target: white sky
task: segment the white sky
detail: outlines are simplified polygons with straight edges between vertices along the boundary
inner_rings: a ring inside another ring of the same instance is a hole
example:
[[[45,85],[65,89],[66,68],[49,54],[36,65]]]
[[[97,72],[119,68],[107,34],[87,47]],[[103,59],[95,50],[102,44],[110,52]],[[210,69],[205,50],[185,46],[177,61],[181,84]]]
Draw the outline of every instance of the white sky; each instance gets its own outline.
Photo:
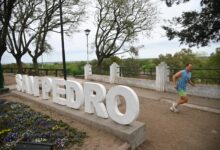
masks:
[[[174,5],[168,8],[165,3],[158,0],[153,0],[155,4],[160,12],[159,16],[160,20],[156,25],[152,33],[150,38],[139,36],[139,40],[134,45],[145,45],[139,52],[138,58],[157,58],[161,54],[165,54],[169,53],[173,54],[177,52],[183,48],[188,48],[188,46],[179,44],[178,39],[173,40],[169,41],[165,35],[165,31],[161,27],[164,23],[163,19],[170,19],[175,16],[180,16],[182,12],[192,10],[200,10],[200,0],[192,0],[187,3],[179,5]],[[94,52],[94,48],[93,43],[95,35],[95,28],[93,20],[94,18],[94,13],[92,8],[87,8],[88,12],[91,17],[87,21],[82,23],[79,27],[79,32],[73,34],[71,37],[65,36],[65,43],[66,61],[78,61],[82,60],[86,61],[87,56],[86,55],[86,36],[84,32],[85,29],[90,29],[91,31],[89,35],[89,49],[90,53],[89,55],[89,59],[96,59],[96,56]],[[58,62],[62,61],[61,43],[61,39],[59,34],[51,34],[48,39],[48,42],[52,45],[53,51],[49,54],[43,54],[43,62]],[[204,53],[208,55],[213,52],[214,52],[216,48],[220,46],[219,44],[211,44],[210,46],[198,48],[196,47],[190,48],[195,52],[199,52]],[[14,63],[16,62],[12,55],[6,52],[5,52],[2,58],[2,64],[10,63]],[[22,61],[28,63],[26,62],[31,62],[31,59],[27,54],[22,57]],[[127,54],[123,54],[122,58],[131,57]],[[39,58],[38,62],[42,62],[42,58]]]

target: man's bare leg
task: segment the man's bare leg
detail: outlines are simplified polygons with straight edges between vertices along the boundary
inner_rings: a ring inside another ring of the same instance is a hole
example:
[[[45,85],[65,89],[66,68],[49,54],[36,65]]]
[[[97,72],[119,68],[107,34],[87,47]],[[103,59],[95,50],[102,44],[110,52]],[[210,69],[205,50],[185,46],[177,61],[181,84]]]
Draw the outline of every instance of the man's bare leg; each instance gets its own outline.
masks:
[[[176,104],[177,102],[177,106],[181,104],[187,103],[188,101],[188,97],[186,96],[181,96],[179,100],[177,100]]]
[[[184,96],[181,96],[180,99],[173,103],[173,104],[170,109],[170,110],[174,112],[178,112],[177,106],[178,107],[180,105],[188,102],[188,97]]]

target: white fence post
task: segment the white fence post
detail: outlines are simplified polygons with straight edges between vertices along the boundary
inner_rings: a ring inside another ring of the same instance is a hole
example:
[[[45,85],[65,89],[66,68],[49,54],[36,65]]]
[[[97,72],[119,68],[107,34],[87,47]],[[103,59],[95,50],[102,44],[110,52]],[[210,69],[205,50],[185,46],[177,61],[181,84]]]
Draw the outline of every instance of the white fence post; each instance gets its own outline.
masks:
[[[118,64],[114,62],[110,67],[110,83],[115,83],[116,82],[116,78],[120,76],[120,69]]]
[[[165,62],[161,62],[156,68],[156,90],[159,91],[167,91],[167,83],[169,80],[169,68]]]
[[[84,78],[87,79],[88,79],[88,76],[91,75],[92,75],[92,66],[90,64],[86,64],[84,67]]]

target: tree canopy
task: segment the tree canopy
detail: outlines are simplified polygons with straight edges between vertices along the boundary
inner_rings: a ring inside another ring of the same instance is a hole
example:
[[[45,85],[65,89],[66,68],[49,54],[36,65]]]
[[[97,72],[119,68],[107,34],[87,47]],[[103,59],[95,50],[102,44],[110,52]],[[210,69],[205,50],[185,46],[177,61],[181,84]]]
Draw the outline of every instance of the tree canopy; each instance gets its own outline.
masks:
[[[199,64],[199,60],[200,61],[197,57],[195,53],[193,53],[191,49],[181,49],[180,51],[175,53],[174,55],[170,54],[165,54],[167,55],[160,54],[158,60],[157,59],[157,64],[159,64],[161,62],[165,62],[172,68],[181,68],[185,67],[186,64],[190,63],[194,65],[195,64]]]
[[[149,35],[152,29],[156,19],[156,8],[147,0],[135,0],[131,1],[117,0],[97,0],[97,7],[96,24],[97,28],[96,32],[95,41],[96,55],[98,59],[98,65],[101,65],[102,61],[106,58],[108,58],[115,55],[121,50],[123,45],[134,40],[137,35],[142,32]],[[125,52],[135,50],[135,48],[130,48]]]
[[[163,0],[161,1],[165,1],[166,5],[169,7],[170,7],[174,4],[180,5],[178,4],[183,3],[190,1],[191,0]]]
[[[209,60],[209,67],[212,68],[220,68],[219,63],[220,65],[220,47],[218,47],[217,49],[216,47],[216,51],[210,55]]]
[[[21,57],[28,52],[29,55],[32,59],[34,66],[36,72],[38,68],[38,64],[37,59],[45,52],[47,52],[52,49],[48,41],[48,36],[49,32],[53,32],[60,33],[59,28],[61,24],[60,22],[59,1],[55,0],[20,0],[15,3],[15,6],[12,12],[12,18],[9,24],[9,31],[7,35],[7,41],[8,51],[13,55],[16,60],[18,67],[19,72],[22,72],[22,66]],[[82,19],[81,18],[84,14],[84,7],[79,0],[62,0],[63,15],[63,19],[64,31],[69,35],[74,31],[79,23]]]
[[[190,46],[188,47],[197,46],[206,46],[210,44],[211,42],[215,43],[219,42],[220,38],[220,1],[218,0],[201,0],[200,4],[201,6],[201,11],[197,11],[183,12],[181,16],[180,17],[176,17],[171,20],[169,20],[169,25],[161,27],[166,31],[166,34],[169,40],[173,40],[175,38],[179,38],[180,44],[185,44]],[[166,4],[171,7],[174,2],[178,4],[182,2],[186,2],[190,0],[166,0]]]

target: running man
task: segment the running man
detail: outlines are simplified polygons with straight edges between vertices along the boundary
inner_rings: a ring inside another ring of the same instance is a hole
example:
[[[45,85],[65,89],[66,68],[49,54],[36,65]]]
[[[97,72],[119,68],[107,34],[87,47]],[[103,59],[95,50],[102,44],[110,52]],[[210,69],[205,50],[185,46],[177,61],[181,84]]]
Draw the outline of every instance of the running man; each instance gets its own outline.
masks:
[[[171,107],[170,106],[170,110],[174,112],[178,112],[178,106],[181,104],[187,103],[188,101],[188,99],[186,91],[187,82],[188,83],[193,86],[196,86],[192,83],[191,78],[192,74],[191,72],[192,68],[192,64],[187,64],[185,69],[178,72],[174,75],[173,74],[172,80],[173,78],[173,83],[180,97],[180,99],[173,103]]]

